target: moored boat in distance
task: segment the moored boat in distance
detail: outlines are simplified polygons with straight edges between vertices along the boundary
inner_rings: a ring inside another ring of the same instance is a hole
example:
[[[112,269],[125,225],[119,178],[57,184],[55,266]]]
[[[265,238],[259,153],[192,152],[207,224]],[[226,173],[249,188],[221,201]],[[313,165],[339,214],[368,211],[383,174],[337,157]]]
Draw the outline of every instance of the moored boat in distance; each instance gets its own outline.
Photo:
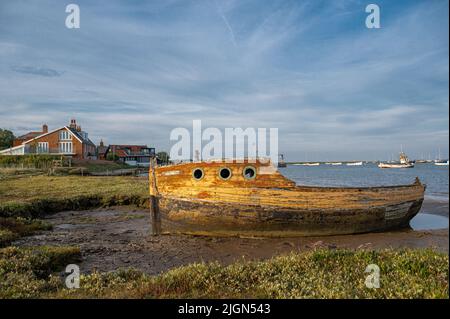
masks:
[[[378,165],[379,168],[413,168],[414,166],[414,162],[410,161],[404,152],[400,152],[399,159],[400,157],[400,161],[396,163],[386,163],[380,162]]]
[[[317,162],[315,163],[296,163],[292,165],[299,166],[318,166],[321,164]]]
[[[434,164],[434,165],[439,166],[449,166],[449,160],[445,161],[436,161]]]
[[[331,165],[334,166],[338,166],[342,165],[342,162],[332,162]]]
[[[378,166],[380,168],[413,168],[414,166],[414,164],[412,163],[404,163],[406,164],[398,163],[379,163]]]
[[[359,162],[351,162],[345,164],[348,166],[362,166],[363,164],[363,162],[361,161]]]
[[[279,237],[348,234],[380,231],[407,226],[409,222],[420,210],[424,197],[425,186],[417,179],[413,184],[397,186],[363,187],[324,187],[300,186],[285,177],[269,161],[247,160],[243,162],[235,160],[227,161],[196,162],[156,167],[150,166],[150,198],[156,198],[158,217],[151,219],[159,222],[163,232],[169,232],[221,236],[258,236]]]
[[[284,154],[280,154],[279,156],[278,163],[278,167],[281,168],[287,167],[287,165],[284,159]]]

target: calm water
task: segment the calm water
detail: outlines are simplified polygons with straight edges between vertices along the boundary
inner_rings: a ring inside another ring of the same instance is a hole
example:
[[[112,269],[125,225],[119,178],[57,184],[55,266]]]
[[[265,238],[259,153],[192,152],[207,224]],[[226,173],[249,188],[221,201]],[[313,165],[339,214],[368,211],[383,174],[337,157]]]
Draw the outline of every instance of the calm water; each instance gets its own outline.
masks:
[[[425,200],[437,206],[447,205],[447,217],[429,214],[419,213],[410,223],[411,227],[417,230],[449,228],[448,212],[449,192],[449,169],[445,166],[437,166],[433,164],[416,164],[415,168],[405,169],[379,169],[376,164],[366,164],[362,166],[348,166],[344,165],[338,166],[325,165],[315,166],[298,166],[290,165],[286,168],[280,168],[280,172],[285,176],[296,182],[298,185],[317,186],[365,186],[396,185],[409,184],[414,182],[416,176],[427,185]],[[429,212],[433,213],[432,207]]]

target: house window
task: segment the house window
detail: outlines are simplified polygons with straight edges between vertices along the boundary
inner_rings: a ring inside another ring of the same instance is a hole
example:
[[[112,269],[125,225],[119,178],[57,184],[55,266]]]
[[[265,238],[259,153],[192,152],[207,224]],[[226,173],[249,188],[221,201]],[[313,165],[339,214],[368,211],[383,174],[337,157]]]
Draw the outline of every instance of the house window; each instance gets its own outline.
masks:
[[[48,153],[48,142],[38,142],[37,149],[37,153]]]
[[[71,140],[71,138],[70,134],[67,130],[63,130],[59,132],[59,139],[62,140]]]
[[[60,153],[72,153],[72,142],[61,142],[59,145],[60,149]]]

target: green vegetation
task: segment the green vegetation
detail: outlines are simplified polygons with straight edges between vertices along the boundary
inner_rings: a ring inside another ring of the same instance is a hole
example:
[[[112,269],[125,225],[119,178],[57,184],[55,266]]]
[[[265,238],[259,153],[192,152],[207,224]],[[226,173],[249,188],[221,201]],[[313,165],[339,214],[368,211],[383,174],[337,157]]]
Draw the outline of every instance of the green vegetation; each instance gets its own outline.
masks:
[[[106,155],[106,159],[109,161],[115,161],[119,160],[119,156],[110,152]]]
[[[118,162],[93,160],[85,160],[81,161],[77,160],[70,161],[69,159],[57,155],[39,154],[28,154],[30,155],[4,156],[0,156],[0,179],[10,176],[19,175],[31,175],[42,174],[58,176],[59,175],[88,175],[91,173],[108,172],[110,173],[117,170],[129,169],[130,170],[134,168],[126,164]]]
[[[91,298],[448,298],[448,255],[435,252],[431,250],[407,250],[359,251],[335,250],[318,250],[278,257],[263,262],[251,262],[241,261],[228,266],[222,266],[217,263],[202,263],[176,268],[158,276],[150,276],[135,270],[121,270],[111,273],[94,273],[80,276],[80,289],[66,289],[62,281],[51,273],[62,269],[80,255],[76,248],[50,248],[46,247],[33,249],[9,247],[0,251],[0,297]],[[366,265],[376,263],[380,268],[380,289],[370,289],[365,286]]]
[[[62,161],[63,163],[67,160],[62,157],[57,155],[39,154],[29,154],[27,155],[16,155],[0,156],[0,167],[9,168],[28,168],[47,169],[53,166],[53,161]]]
[[[52,228],[51,225],[43,221],[34,219],[27,219],[19,217],[17,218],[8,218],[0,217],[0,248],[9,245],[12,241],[21,237],[33,234],[37,231],[44,230],[49,230]]]
[[[55,291],[62,286],[61,280],[54,272],[62,270],[66,265],[80,261],[81,257],[79,249],[71,247],[53,247],[23,248],[9,247],[0,249],[0,298],[31,298],[40,296],[49,291]]]
[[[87,161],[89,162],[79,163],[74,163],[74,167],[78,167],[83,168],[87,171],[84,171],[88,173],[95,172],[102,172],[118,170],[123,169],[128,169],[133,168],[128,165],[123,163],[118,162],[94,161]]]
[[[5,129],[1,129],[0,127],[0,150],[8,148],[12,146],[13,144],[14,138],[15,138],[13,133],[10,131]]]
[[[70,176],[32,176],[4,179],[0,184],[0,217],[16,217],[35,218],[50,213],[68,210],[79,210],[100,207],[119,205],[132,205],[143,206],[147,204],[148,196],[148,183],[145,178],[127,177],[92,177]]]

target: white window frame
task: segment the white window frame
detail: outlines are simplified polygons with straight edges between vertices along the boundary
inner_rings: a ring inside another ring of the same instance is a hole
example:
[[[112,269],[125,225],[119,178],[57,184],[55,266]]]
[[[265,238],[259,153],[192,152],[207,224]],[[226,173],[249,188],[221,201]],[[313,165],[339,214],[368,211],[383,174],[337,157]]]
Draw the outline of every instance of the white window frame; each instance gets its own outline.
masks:
[[[38,142],[37,151],[37,153],[48,153],[49,151],[49,143],[47,142]]]
[[[73,153],[73,143],[71,142],[60,142],[59,145],[59,152],[63,154],[69,154]]]
[[[59,133],[59,140],[61,141],[65,141],[72,140],[71,135],[67,130],[61,130]]]

